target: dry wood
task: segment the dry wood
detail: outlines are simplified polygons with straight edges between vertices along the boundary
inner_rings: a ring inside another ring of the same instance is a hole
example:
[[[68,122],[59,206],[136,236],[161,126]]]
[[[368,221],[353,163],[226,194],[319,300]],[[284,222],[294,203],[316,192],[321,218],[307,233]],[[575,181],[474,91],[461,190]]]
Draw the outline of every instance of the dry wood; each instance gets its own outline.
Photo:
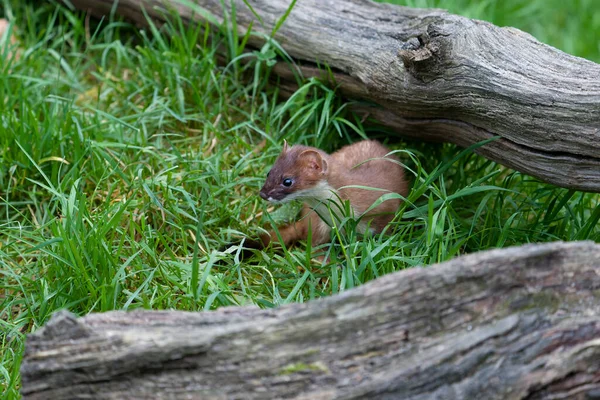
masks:
[[[314,68],[317,64],[330,66],[341,93],[349,98],[368,101],[374,104],[356,106],[355,110],[366,113],[398,134],[421,139],[451,142],[465,146],[496,136],[500,139],[478,150],[480,154],[507,166],[560,186],[588,191],[600,192],[600,65],[565,53],[536,41],[532,36],[514,28],[501,28],[482,21],[473,20],[432,9],[413,9],[361,0],[303,0],[298,2],[274,37],[295,61],[304,75],[322,74]],[[260,22],[242,0],[234,0],[240,32],[244,33],[252,21],[254,31],[269,35],[276,23],[285,13],[291,0],[255,0],[250,2]],[[174,8],[188,24],[202,21],[202,16],[175,0],[119,0],[116,12],[140,24],[145,24],[142,5],[150,17],[161,20]],[[70,0],[75,6],[99,16],[109,14],[115,0]],[[192,0],[220,21],[223,14],[221,0]],[[288,65],[280,65],[274,70],[288,79],[291,74]],[[252,47],[262,46],[262,38],[254,35],[249,42]]]
[[[21,372],[24,399],[97,399],[146,398],[266,399],[270,398],[333,399],[600,399],[600,245],[586,242],[533,245],[478,253],[426,268],[415,268],[391,274],[333,297],[302,304],[294,304],[267,311],[256,308],[228,308],[202,313],[133,311],[92,314],[78,319],[66,312],[55,315],[48,325],[29,336]]]

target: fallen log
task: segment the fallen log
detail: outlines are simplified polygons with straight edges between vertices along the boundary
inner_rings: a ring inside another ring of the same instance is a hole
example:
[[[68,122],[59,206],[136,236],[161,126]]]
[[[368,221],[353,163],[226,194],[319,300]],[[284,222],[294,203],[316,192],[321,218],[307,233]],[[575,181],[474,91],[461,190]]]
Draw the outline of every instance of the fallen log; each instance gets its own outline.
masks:
[[[68,312],[57,313],[47,325],[28,337],[22,368],[22,393],[25,399],[71,399],[164,398],[257,399],[280,398],[313,399],[600,399],[600,245],[589,242],[556,243],[480,252],[426,268],[414,268],[394,273],[330,298],[268,310],[253,308],[225,308],[213,312],[191,313],[172,311],[117,311],[76,318]]]
[[[489,23],[452,15],[442,10],[409,8],[360,0],[304,0],[297,3],[274,37],[294,60],[305,76],[331,77],[317,69],[317,65],[328,65],[339,91],[347,98],[371,102],[356,106],[354,110],[369,116],[400,135],[428,140],[447,141],[464,147],[495,136],[502,138],[477,150],[481,155],[514,169],[559,186],[587,191],[600,192],[600,65],[565,53],[543,44],[518,29],[497,27]],[[145,10],[150,17],[160,21],[174,9],[188,23],[202,22],[202,15],[212,14],[211,21],[223,22],[222,0],[119,0],[115,9],[117,13],[142,25],[146,24]],[[243,0],[234,0],[240,34],[244,34],[251,22],[255,31],[268,36],[289,7],[291,0],[254,0],[251,11]],[[107,16],[111,11],[115,0],[69,0],[72,4],[97,16]],[[280,63],[274,70],[288,80],[292,76],[289,65]],[[252,36],[248,44],[257,48],[263,44],[263,37]],[[200,6],[205,13],[197,13]],[[187,7],[194,2],[198,7]]]

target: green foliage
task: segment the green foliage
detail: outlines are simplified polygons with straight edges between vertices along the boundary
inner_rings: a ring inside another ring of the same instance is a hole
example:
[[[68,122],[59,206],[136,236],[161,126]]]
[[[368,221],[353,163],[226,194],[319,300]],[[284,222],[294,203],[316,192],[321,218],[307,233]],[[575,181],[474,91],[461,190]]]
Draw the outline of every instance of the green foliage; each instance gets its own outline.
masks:
[[[255,238],[261,230],[294,216],[296,204],[274,209],[256,196],[265,174],[279,152],[282,140],[313,145],[329,151],[362,137],[384,137],[381,131],[367,131],[329,87],[309,79],[286,101],[277,101],[277,87],[266,87],[274,57],[288,58],[273,40],[256,52],[245,47],[250,32],[238,36],[234,21],[228,18],[221,33],[210,35],[203,25],[184,28],[178,18],[160,28],[153,26],[141,32],[118,20],[86,23],[84,15],[55,4],[5,0],[3,13],[15,20],[23,50],[18,60],[5,50],[0,56],[0,387],[5,397],[18,397],[19,369],[25,334],[39,328],[56,309],[67,308],[80,315],[107,310],[143,308],[154,309],[207,310],[223,306],[248,304],[269,307],[331,295],[400,269],[443,261],[464,253],[539,241],[588,239],[600,241],[598,196],[555,188],[451,145],[436,145],[414,142],[390,143],[405,164],[413,189],[385,234],[358,238],[353,218],[343,218],[335,228],[332,245],[323,248],[330,256],[330,264],[312,259],[315,250],[303,244],[283,251],[267,250],[241,261],[239,247],[226,245],[244,237]],[[544,2],[505,1],[467,2],[441,0],[413,5],[451,7],[451,11],[528,29],[539,38],[571,52],[599,61],[600,48],[588,38],[599,30],[598,8],[593,1],[555,2],[555,11]],[[217,48],[226,47],[229,63],[224,67],[217,62]],[[574,5],[590,7],[584,12],[572,12]]]

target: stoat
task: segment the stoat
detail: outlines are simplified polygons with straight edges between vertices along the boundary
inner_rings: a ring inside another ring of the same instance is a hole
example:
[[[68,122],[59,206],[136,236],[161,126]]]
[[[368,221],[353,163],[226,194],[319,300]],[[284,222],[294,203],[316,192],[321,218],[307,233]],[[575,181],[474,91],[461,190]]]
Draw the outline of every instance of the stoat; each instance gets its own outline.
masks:
[[[329,242],[332,220],[341,213],[344,201],[348,200],[355,218],[361,218],[357,228],[359,232],[364,234],[368,229],[373,233],[380,233],[393,218],[401,200],[397,198],[387,200],[365,213],[381,195],[394,192],[406,197],[408,189],[405,181],[403,168],[394,155],[389,154],[390,150],[377,141],[365,140],[344,147],[330,155],[316,148],[299,145],[290,146],[284,141],[283,150],[268,174],[259,196],[272,203],[282,203],[297,199],[305,201],[299,220],[278,229],[283,241],[286,246],[298,240],[307,239],[309,229],[311,229],[312,246]],[[275,232],[261,235],[262,246],[267,246],[270,241],[278,241]],[[372,190],[347,186],[361,186],[379,190]]]

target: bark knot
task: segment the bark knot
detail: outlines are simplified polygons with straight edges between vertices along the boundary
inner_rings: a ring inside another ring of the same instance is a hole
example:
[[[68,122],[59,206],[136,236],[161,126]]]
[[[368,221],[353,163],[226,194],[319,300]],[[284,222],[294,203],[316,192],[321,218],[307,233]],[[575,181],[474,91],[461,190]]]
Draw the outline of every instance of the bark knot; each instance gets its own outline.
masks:
[[[429,82],[437,78],[440,74],[441,48],[436,37],[429,34],[432,28],[428,27],[425,33],[415,37],[409,38],[401,47],[398,53],[399,58],[401,59],[406,70],[414,77],[421,81]]]
[[[423,36],[413,37],[407,40],[401,47],[398,54],[402,60],[405,67],[409,69],[416,63],[422,62],[427,60],[433,56],[432,52],[430,50],[427,46]]]

